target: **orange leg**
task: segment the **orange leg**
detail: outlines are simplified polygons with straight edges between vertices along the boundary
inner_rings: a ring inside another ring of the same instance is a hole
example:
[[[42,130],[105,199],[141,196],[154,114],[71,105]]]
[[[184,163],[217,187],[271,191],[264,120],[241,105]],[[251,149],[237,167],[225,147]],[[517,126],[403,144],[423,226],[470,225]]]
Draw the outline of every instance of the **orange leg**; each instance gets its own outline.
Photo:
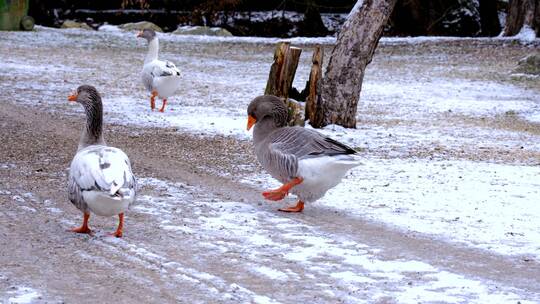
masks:
[[[112,235],[119,238],[122,237],[123,233],[124,214],[125,213],[121,213],[117,216],[119,216],[119,223],[117,229],[114,233],[110,234]]]
[[[290,189],[299,184],[304,180],[300,177],[295,177],[297,178],[294,178],[289,182],[283,185],[279,188],[274,190],[269,190],[262,193],[262,194],[265,198],[266,199],[276,201],[281,200],[287,196]]]
[[[167,99],[163,99],[162,107],[161,107],[159,111],[163,113],[166,105],[167,103]]]
[[[155,108],[155,98],[158,94],[157,91],[153,90],[151,93],[150,103],[151,107],[152,112]]]
[[[304,202],[300,201],[298,201],[296,206],[292,207],[282,208],[278,209],[279,211],[286,212],[302,212],[304,208]]]
[[[83,223],[81,227],[71,229],[72,232],[89,234],[92,232],[90,228],[88,226],[88,222],[90,215],[90,213],[84,213],[83,218]]]

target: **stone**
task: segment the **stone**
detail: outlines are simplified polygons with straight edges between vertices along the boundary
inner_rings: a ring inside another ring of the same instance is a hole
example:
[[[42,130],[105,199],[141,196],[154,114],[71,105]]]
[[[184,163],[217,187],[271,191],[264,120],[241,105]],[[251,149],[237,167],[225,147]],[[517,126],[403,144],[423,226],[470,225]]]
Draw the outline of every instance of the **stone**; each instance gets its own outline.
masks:
[[[518,66],[514,69],[513,73],[520,74],[540,75],[540,53],[534,53],[536,54],[531,54],[520,60],[519,59]]]
[[[216,27],[198,26],[181,26],[183,27],[178,27],[173,33],[173,34],[184,35],[195,35],[216,36],[226,37],[229,36],[234,36],[229,31],[223,28]]]
[[[156,32],[163,32],[163,31],[160,27],[155,24],[151,22],[146,21],[142,21],[140,22],[132,23],[128,23],[120,25],[119,26],[120,29],[129,31],[136,30],[151,29],[155,31]]]
[[[288,125],[291,126],[304,126],[305,124],[305,107],[304,103],[299,102],[290,98],[289,97],[287,101],[288,113]]]
[[[61,27],[62,28],[66,29],[67,28],[78,28],[88,30],[92,30],[94,29],[87,24],[82,22],[78,22],[71,20],[67,20],[65,21],[64,21]]]

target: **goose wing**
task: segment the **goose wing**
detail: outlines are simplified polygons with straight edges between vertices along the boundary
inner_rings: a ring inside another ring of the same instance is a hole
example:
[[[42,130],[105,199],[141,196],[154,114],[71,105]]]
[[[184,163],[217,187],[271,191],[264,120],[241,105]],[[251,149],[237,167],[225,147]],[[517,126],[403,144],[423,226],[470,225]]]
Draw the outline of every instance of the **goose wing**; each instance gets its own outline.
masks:
[[[357,153],[354,149],[331,138],[323,135],[313,130],[300,127],[286,127],[278,130],[271,139],[271,149],[286,155],[293,155],[300,159],[321,156],[329,156],[353,154]]]
[[[109,194],[110,196],[123,195],[125,189],[135,190],[135,178],[132,172],[129,159],[125,153],[119,149],[105,146],[89,146],[76,154],[71,164],[69,182],[69,198],[78,208],[84,211],[87,208],[82,195],[83,191],[98,191]]]
[[[168,61],[163,61],[157,60],[153,62],[153,65],[151,73],[151,74],[153,78],[161,77],[180,76],[180,72],[179,70],[172,62]]]
[[[277,130],[269,135],[269,148],[266,156],[268,164],[272,163],[274,172],[279,172],[280,177],[289,178],[295,177],[298,171],[298,162],[303,159],[327,156],[332,156],[356,154],[357,152],[348,146],[312,130],[299,127],[285,127]]]

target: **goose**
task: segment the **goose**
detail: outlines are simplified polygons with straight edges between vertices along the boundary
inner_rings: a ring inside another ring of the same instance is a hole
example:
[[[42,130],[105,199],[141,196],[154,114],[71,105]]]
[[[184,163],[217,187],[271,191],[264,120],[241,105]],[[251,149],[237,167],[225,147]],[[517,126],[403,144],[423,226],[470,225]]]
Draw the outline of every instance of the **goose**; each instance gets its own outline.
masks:
[[[268,95],[263,95],[252,100],[247,109],[248,117],[247,128],[248,132],[254,125],[253,134],[254,152],[262,167],[274,178],[284,184],[277,189],[263,192],[264,198],[274,201],[282,200],[291,192],[299,197],[296,206],[278,209],[284,212],[302,212],[304,208],[304,203],[313,202],[324,196],[327,191],[337,185],[345,175],[349,169],[361,165],[360,158],[355,150],[337,141],[323,135],[313,130],[297,126],[293,127],[286,126],[288,111],[283,101],[276,96]]]
[[[171,61],[163,61],[158,59],[159,45],[158,37],[156,35],[155,31],[151,29],[145,29],[137,33],[137,37],[143,38],[147,40],[149,45],[148,52],[145,58],[141,76],[143,84],[147,90],[151,92],[150,103],[151,109],[155,110],[155,98],[156,96],[162,99],[162,106],[159,111],[163,113],[167,102],[167,98],[174,94],[180,85],[180,71]]]
[[[103,111],[101,98],[95,87],[87,85],[77,87],[77,91],[69,96],[67,100],[81,104],[84,108],[86,116],[86,125],[82,131],[77,151],[70,165],[68,185],[68,193],[69,199],[77,208],[83,212],[83,225],[70,231],[89,234],[92,232],[88,225],[91,212],[98,215],[105,216],[118,215],[119,221],[117,229],[112,235],[119,237],[123,236],[124,213],[135,199],[136,189],[136,181],[131,169],[131,165],[128,157],[122,150],[106,145],[102,132]]]

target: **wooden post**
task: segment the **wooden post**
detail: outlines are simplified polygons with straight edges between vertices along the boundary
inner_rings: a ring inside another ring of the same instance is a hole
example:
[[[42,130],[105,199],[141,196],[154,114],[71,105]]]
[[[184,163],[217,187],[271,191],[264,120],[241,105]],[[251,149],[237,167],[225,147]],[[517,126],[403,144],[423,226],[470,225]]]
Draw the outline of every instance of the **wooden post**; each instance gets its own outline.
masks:
[[[302,50],[299,48],[291,47],[289,42],[281,42],[276,48],[274,55],[274,61],[271,67],[265,92],[265,94],[269,94],[284,98],[288,98],[290,88],[291,88],[299,61]]]
[[[278,44],[275,50],[274,55],[274,62],[272,63],[265,91],[265,95],[272,95],[279,96],[280,92],[279,91],[279,80],[285,59],[286,56],[290,47],[290,43],[286,42]]]
[[[312,66],[308,82],[308,95],[306,99],[305,115],[305,119],[310,121],[312,124],[317,121],[316,117],[318,104],[318,93],[322,76],[323,54],[323,48],[319,45],[316,47],[312,57]]]
[[[293,103],[288,100],[289,94],[294,78],[302,50],[299,48],[291,47],[289,42],[282,42],[276,47],[274,55],[274,61],[271,67],[265,91],[265,94],[270,95],[274,95],[278,97],[282,97],[287,105],[289,110],[289,119],[290,124],[298,124],[301,111],[299,105]]]

